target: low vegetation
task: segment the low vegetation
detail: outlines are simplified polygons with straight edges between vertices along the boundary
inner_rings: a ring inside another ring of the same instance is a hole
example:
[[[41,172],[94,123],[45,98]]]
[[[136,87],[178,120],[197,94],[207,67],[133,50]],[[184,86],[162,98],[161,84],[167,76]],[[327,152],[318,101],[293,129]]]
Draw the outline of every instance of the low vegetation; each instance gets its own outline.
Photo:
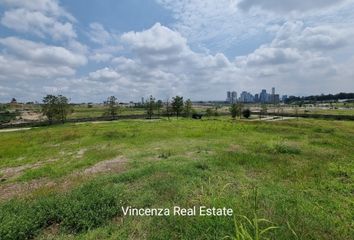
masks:
[[[234,121],[229,117],[219,117],[200,120],[177,118],[154,120],[136,120],[101,123],[68,124],[32,129],[27,131],[0,133],[0,239],[228,239],[352,239],[354,227],[353,223],[354,151],[354,121],[330,121],[305,119],[270,122],[240,120]],[[140,208],[155,207],[171,208],[176,205],[183,207],[201,206],[233,208],[234,217],[182,217],[178,216],[150,217],[123,216],[120,206],[132,206]],[[126,161],[112,161],[105,171],[88,171],[104,161],[118,159]],[[257,197],[257,207],[255,212],[255,199]]]

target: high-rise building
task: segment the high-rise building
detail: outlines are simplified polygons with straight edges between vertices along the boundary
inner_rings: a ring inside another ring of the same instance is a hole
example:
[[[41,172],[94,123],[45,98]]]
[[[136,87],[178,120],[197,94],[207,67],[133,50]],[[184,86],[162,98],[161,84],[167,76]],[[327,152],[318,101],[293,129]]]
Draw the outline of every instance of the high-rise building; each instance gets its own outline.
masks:
[[[275,87],[272,87],[272,95],[275,95]]]
[[[231,102],[231,92],[229,91],[227,91],[227,96],[226,100],[227,102]]]
[[[231,94],[231,103],[236,103],[237,101],[237,92],[233,91]]]
[[[254,98],[254,102],[259,102],[259,94],[255,94]]]
[[[262,89],[262,90],[259,97],[261,103],[265,103],[268,102],[268,95],[265,89]]]
[[[281,100],[283,101],[281,102],[285,102],[288,97],[287,95],[283,95]]]

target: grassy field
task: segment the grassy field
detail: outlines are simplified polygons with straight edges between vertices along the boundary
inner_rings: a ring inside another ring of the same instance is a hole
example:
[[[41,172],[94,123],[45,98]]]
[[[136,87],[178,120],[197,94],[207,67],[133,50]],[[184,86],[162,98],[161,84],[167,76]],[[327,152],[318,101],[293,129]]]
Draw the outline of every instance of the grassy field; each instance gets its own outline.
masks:
[[[233,121],[227,117],[214,119],[194,120],[182,119],[143,121],[123,121],[103,123],[68,124],[19,132],[0,133],[0,239],[203,239],[242,239],[236,237],[236,231],[242,224],[248,232],[254,233],[252,227],[243,216],[252,219],[256,213],[258,219],[264,218],[272,222],[260,222],[261,229],[271,226],[278,227],[265,233],[262,238],[279,239],[352,239],[354,226],[353,210],[354,206],[354,122],[344,121],[330,121],[306,119],[273,122],[243,121]],[[145,217],[123,216],[121,206],[132,206],[141,208],[162,207],[171,208],[176,205],[185,207],[200,206],[233,208],[235,217]]]

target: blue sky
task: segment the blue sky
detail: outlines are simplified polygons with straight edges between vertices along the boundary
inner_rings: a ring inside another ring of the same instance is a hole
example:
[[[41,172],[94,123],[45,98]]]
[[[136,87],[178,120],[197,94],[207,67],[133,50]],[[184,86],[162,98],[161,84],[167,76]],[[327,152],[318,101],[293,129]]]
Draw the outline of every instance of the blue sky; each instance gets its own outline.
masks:
[[[41,100],[45,94],[64,94],[75,102],[102,101],[110,95],[115,95],[122,101],[136,101],[151,94],[163,100],[178,94],[194,100],[224,100],[228,90],[258,92],[263,88],[270,89],[273,85],[280,94],[303,95],[354,91],[354,44],[351,40],[354,36],[354,0],[300,0],[296,1],[288,0],[182,0],[178,1],[168,0],[31,0],[0,0],[0,102],[6,102],[14,96],[21,101]]]

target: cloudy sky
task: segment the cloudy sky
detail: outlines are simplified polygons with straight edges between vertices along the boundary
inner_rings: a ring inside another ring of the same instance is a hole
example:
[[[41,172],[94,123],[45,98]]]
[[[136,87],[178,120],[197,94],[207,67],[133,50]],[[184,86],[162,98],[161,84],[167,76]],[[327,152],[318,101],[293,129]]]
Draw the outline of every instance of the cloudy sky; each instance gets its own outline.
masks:
[[[8,102],[13,96],[22,101],[40,100],[45,94],[62,94],[70,97],[73,102],[103,101],[107,96],[114,95],[121,101],[136,101],[151,94],[162,100],[178,94],[197,100],[225,100],[227,90],[258,92],[263,88],[268,89],[274,86],[279,94],[298,95],[345,92],[354,92],[354,0],[173,0],[30,0],[0,0],[0,102]]]

